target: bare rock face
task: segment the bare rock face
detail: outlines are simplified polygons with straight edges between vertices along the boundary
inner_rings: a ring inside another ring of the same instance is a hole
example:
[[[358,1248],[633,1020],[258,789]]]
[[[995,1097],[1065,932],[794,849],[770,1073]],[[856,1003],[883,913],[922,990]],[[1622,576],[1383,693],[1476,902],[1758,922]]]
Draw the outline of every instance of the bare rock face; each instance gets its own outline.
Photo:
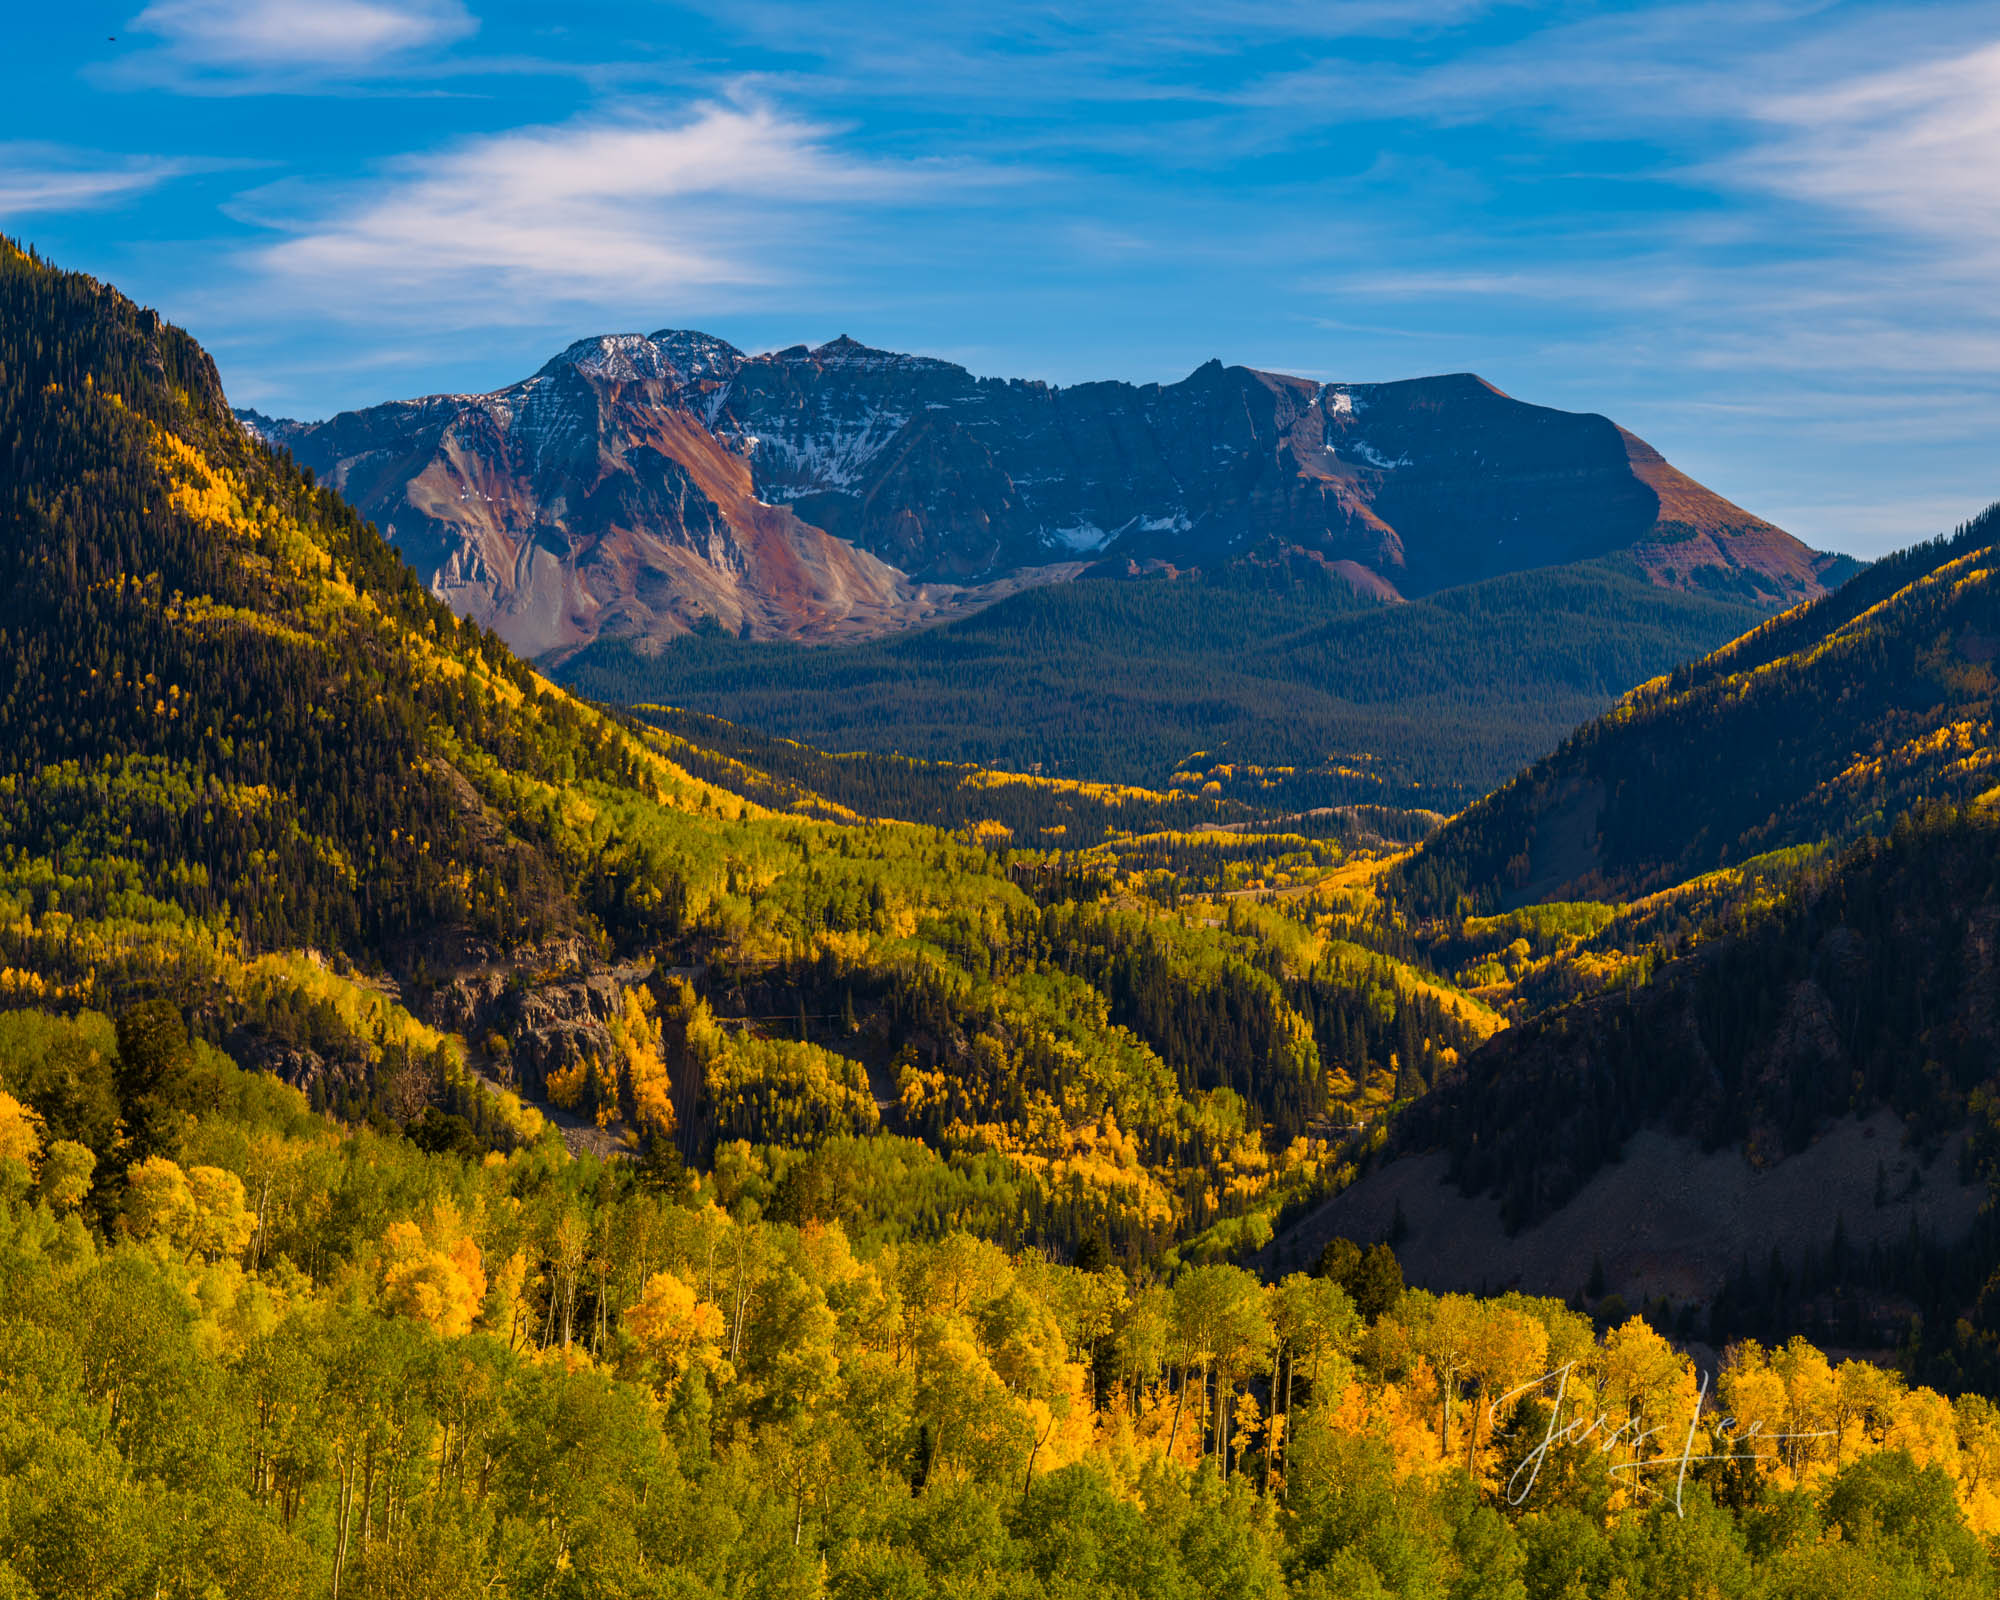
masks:
[[[549,1073],[570,1067],[585,1059],[608,1059],[613,1046],[605,1024],[618,1013],[619,991],[616,982],[607,974],[593,974],[564,983],[544,985],[511,995],[503,1013],[513,1045],[515,1069],[521,1080],[539,1091]]]
[[[1069,387],[981,378],[943,361],[872,349],[847,338],[753,357],[695,331],[583,339],[523,382],[491,394],[430,396],[299,425],[242,413],[245,424],[318,470],[377,522],[442,597],[528,655],[562,654],[602,636],[658,643],[708,620],[742,636],[818,640],[862,637],[945,619],[1031,583],[1066,580],[1093,562],[1211,565],[1274,537],[1339,569],[1361,590],[1391,599],[1516,570],[1630,550],[1656,582],[1787,602],[1818,594],[1829,559],[1700,486],[1608,419],[1522,404],[1468,373],[1383,384],[1326,384],[1211,362],[1172,386],[1096,382]]]
[[[561,976],[537,975],[533,958],[498,967],[487,966],[465,971],[431,988],[421,1010],[431,1025],[475,1041],[497,1032],[509,1042],[513,1070],[520,1085],[540,1094],[548,1075],[587,1060],[608,1059],[613,1047],[606,1024],[617,1015],[621,1002],[620,985],[612,972],[574,965]]]
[[[299,1091],[309,1093],[317,1086],[334,1091],[351,1088],[366,1089],[369,1077],[369,1062],[362,1056],[331,1059],[309,1046],[276,1041],[244,1029],[236,1029],[223,1041],[230,1055],[244,1065],[267,1072]]]
[[[425,1010],[426,1020],[439,1029],[471,1039],[478,1037],[482,1025],[490,1028],[508,984],[508,974],[500,971],[479,971],[455,978],[433,991]]]

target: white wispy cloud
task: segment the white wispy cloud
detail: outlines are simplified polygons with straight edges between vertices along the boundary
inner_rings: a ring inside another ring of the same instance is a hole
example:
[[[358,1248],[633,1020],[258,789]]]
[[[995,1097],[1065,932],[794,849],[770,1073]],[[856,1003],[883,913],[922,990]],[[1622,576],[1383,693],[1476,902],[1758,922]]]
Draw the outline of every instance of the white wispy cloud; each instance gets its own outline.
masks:
[[[199,163],[162,157],[122,157],[34,142],[0,143],[0,218],[43,215],[110,207],[197,169]]]
[[[323,211],[284,223],[294,235],[255,253],[254,266],[319,307],[361,317],[405,316],[461,324],[545,318],[553,303],[608,308],[656,304],[689,291],[718,291],[780,281],[812,259],[815,248],[802,220],[834,206],[881,203],[912,196],[938,176],[919,168],[862,162],[836,152],[823,128],[758,104],[712,103],[674,120],[636,110],[477,138],[434,154],[407,158]]]
[[[124,76],[190,88],[227,86],[233,79],[248,78],[256,88],[303,85],[397,64],[417,53],[450,44],[474,33],[478,23],[459,0],[154,0],[127,25],[129,32],[158,39],[158,47],[132,57],[119,69]]]
[[[2000,244],[2000,41],[1976,49],[1815,85],[1810,91],[1757,100],[1752,114],[1781,131],[1775,140],[1748,153],[1736,164],[1739,175],[1802,200],[1845,210],[1897,229],[1989,248]]]

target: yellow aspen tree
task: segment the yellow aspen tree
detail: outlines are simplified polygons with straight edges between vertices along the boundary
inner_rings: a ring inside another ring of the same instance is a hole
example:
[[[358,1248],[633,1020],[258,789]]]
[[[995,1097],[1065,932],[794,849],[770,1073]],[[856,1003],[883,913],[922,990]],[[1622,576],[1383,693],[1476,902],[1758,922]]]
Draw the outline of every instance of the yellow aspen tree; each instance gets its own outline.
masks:
[[[1781,1452],[1794,1478],[1803,1482],[1817,1462],[1831,1464],[1837,1435],[1836,1418],[1838,1379],[1825,1356],[1801,1337],[1794,1337],[1783,1349],[1773,1352],[1769,1366],[1785,1386],[1786,1404]]]
[[[1236,1397],[1233,1408],[1233,1435],[1231,1442],[1235,1469],[1240,1471],[1243,1457],[1252,1449],[1265,1428],[1264,1412],[1254,1394],[1247,1390]]]
[[[144,1242],[178,1243],[186,1234],[193,1215],[194,1199],[185,1173],[176,1161],[155,1155],[133,1164],[127,1175],[123,1212],[127,1229],[133,1237]]]
[[[42,1148],[43,1121],[36,1113],[9,1094],[0,1090],[0,1162],[9,1161],[17,1162],[28,1168],[32,1177]]]
[[[1478,1478],[1482,1438],[1492,1399],[1529,1382],[1548,1370],[1549,1334],[1543,1323],[1514,1307],[1482,1302],[1467,1370],[1477,1387],[1477,1396],[1468,1407],[1466,1470]]]
[[[936,1314],[922,1318],[916,1333],[915,1390],[917,1416],[931,1428],[933,1474],[946,1469],[992,1478],[1013,1478],[1022,1472],[1034,1448],[1034,1421],[995,1372],[974,1331],[963,1317]]]
[[[237,1260],[242,1256],[257,1231],[257,1214],[249,1209],[245,1187],[238,1175],[221,1168],[197,1165],[186,1170],[186,1180],[193,1205],[182,1247],[208,1261]]]
[[[510,1350],[519,1350],[525,1342],[532,1315],[526,1292],[530,1265],[526,1251],[516,1250],[492,1274],[482,1316],[485,1326],[504,1340]]]
[[[721,1354],[720,1343],[725,1331],[725,1320],[720,1307],[698,1298],[694,1289],[671,1271],[660,1271],[648,1277],[638,1302],[624,1310],[624,1325],[658,1373],[658,1387],[663,1393],[675,1387],[689,1370],[700,1369],[726,1381],[729,1366]]]
[[[2000,1409],[1982,1395],[1965,1394],[1953,1404],[1959,1444],[1958,1496],[1970,1526],[1984,1538],[2000,1530]]]
[[[1832,1419],[1835,1431],[1834,1464],[1837,1471],[1851,1453],[1876,1447],[1888,1431],[1906,1386],[1901,1374],[1868,1361],[1848,1359],[1837,1369]]]
[[[1601,1405],[1611,1428],[1625,1427],[1624,1441],[1614,1453],[1624,1452],[1628,1464],[1638,1470],[1648,1461],[1681,1453],[1685,1429],[1696,1408],[1697,1381],[1691,1365],[1641,1317],[1634,1316],[1606,1337],[1598,1358]],[[1626,1476],[1638,1481],[1643,1473],[1636,1469]]]
[[[1731,1346],[1726,1352],[1717,1385],[1718,1407],[1732,1422],[1720,1440],[1725,1447],[1757,1459],[1754,1471],[1761,1473],[1786,1471],[1782,1450],[1783,1419],[1789,1404],[1782,1377],[1772,1369],[1768,1353],[1753,1339]]]
[[[1937,1463],[1956,1476],[1959,1465],[1959,1449],[1957,1423],[1950,1402],[1929,1388],[1917,1388],[1905,1394],[1895,1408],[1892,1422],[1884,1442],[1888,1449],[1905,1449],[1919,1468]]]
[[[1028,1482],[1046,1452],[1049,1467],[1065,1465],[1088,1441],[1089,1408],[1084,1368],[1068,1359],[1068,1341],[1057,1318],[1046,1303],[1017,1285],[988,1304],[981,1316],[983,1342],[992,1367],[1024,1409],[1033,1435],[1026,1472]],[[1073,1419],[1080,1426],[1068,1428]]]
[[[659,1137],[673,1133],[675,1122],[670,1083],[663,1052],[663,1030],[651,992],[641,984],[624,991],[620,1015],[611,1028],[622,1059],[621,1063],[636,1123],[644,1130]]]
[[[488,1287],[478,1247],[464,1232],[457,1208],[441,1201],[422,1225],[405,1219],[391,1224],[384,1234],[382,1265],[382,1298],[384,1306],[397,1314],[423,1322],[443,1337],[459,1337],[470,1331],[473,1320],[480,1312]]]
[[[1426,1316],[1412,1319],[1409,1329],[1412,1348],[1427,1364],[1436,1396],[1438,1456],[1441,1461],[1449,1457],[1451,1422],[1460,1387],[1472,1367],[1480,1337],[1481,1310],[1478,1302],[1467,1295],[1447,1294],[1436,1299]]]
[[[580,1059],[565,1068],[560,1068],[546,1074],[544,1081],[544,1092],[551,1103],[565,1110],[574,1110],[580,1103],[591,1080],[591,1062]]]

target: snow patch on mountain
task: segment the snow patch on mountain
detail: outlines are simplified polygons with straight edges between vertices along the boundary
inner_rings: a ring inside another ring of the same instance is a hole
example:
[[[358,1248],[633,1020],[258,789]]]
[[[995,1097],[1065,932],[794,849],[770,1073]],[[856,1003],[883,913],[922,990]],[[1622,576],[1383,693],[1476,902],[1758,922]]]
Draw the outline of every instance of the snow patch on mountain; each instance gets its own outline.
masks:
[[[249,408],[238,408],[232,413],[244,431],[264,444],[276,448],[287,448],[292,440],[312,424],[291,419],[270,417]]]
[[[1387,458],[1364,440],[1347,440],[1344,446],[1366,464],[1380,470],[1393,470],[1411,465],[1412,461],[1408,454],[1404,453],[1393,459]]]
[[[767,433],[758,436],[738,435],[746,450],[753,450],[762,481],[769,480],[773,495],[784,500],[812,493],[847,490],[862,482],[872,461],[910,421],[907,411],[871,406],[852,416],[835,415],[823,409],[813,421],[818,424],[789,437]]]
[[[695,330],[661,329],[648,336],[664,364],[673,370],[683,385],[711,382],[726,382],[747,360],[742,351],[723,340]]]
[[[807,358],[824,367],[866,371],[939,371],[963,373],[964,369],[936,358],[883,350],[866,346],[846,335],[842,335],[834,340],[805,352]],[[788,351],[779,353],[781,357],[792,354]]]
[[[563,367],[573,368],[588,375],[623,382],[657,379],[663,375],[660,352],[649,338],[639,333],[597,336],[576,341],[542,369],[543,375]]]
[[[633,334],[600,335],[578,340],[542,368],[539,377],[570,367],[588,376],[615,382],[659,381],[679,388],[699,383],[726,381],[743,362],[742,353],[725,341],[693,330],[661,329],[649,335]]]
[[[1103,547],[1113,537],[1107,531],[1088,521],[1082,519],[1067,527],[1041,530],[1045,543],[1079,552],[1095,550]]]
[[[546,371],[505,396],[509,403],[486,408],[496,426],[520,452],[524,463],[538,473],[549,461],[575,461],[596,455],[600,419],[593,392],[587,385],[560,382]]]

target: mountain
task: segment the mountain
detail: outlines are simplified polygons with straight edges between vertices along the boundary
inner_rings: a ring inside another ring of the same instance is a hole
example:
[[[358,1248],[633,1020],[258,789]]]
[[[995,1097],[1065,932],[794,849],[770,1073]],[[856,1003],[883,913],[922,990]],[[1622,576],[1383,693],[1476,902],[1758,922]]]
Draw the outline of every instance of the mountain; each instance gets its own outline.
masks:
[[[2000,534],[2000,507],[1991,508],[1958,532],[1883,561],[1835,593],[1773,619],[1712,654],[1643,685],[1505,786],[1456,817],[1398,876],[1413,908],[1427,914],[1556,900],[1630,897],[1775,850],[1878,830],[1922,798],[1966,801],[1994,786],[1995,655],[2000,649],[2000,588],[1990,547]]]
[[[1393,599],[1509,572],[1628,552],[1651,582],[1772,607],[1818,594],[1838,558],[1822,556],[1680,474],[1647,445],[1605,419],[1523,404],[1469,374],[1374,384],[1326,384],[1210,362],[1176,385],[1050,384],[978,378],[948,362],[872,349],[847,338],[752,357],[700,332],[666,331],[580,340],[525,381],[487,395],[442,395],[377,406],[308,425],[243,413],[245,424],[294,453],[374,520],[439,595],[528,655],[563,654],[599,638],[658,644],[709,618],[732,635],[819,641],[872,636],[947,618],[1025,586],[1071,579],[1088,563],[1214,567],[1266,542],[1300,550],[1363,593]]]
[[[1379,1116],[1429,1082],[1438,1107],[1499,1016],[1422,965],[1417,936],[1372,889],[1388,848],[1436,820],[1388,810],[1277,819],[1215,796],[1144,794],[785,748],[681,714],[666,732],[577,700],[441,603],[352,506],[240,430],[200,347],[111,289],[0,243],[0,1037],[0,1595],[470,1600],[506,1595],[1156,1596],[1854,1594],[1990,1596],[2000,1509],[2000,1412],[1798,1340],[1697,1365],[1679,1310],[1407,1291],[1394,1249],[1342,1250],[1271,1282],[1236,1264],[1351,1178]],[[1940,1008],[1991,921],[1993,845],[1957,816],[1849,861],[1883,959],[1776,917],[1781,981],[1807,948],[1832,971],[1871,971],[1854,1043],[1919,1119],[1983,1071],[1984,1018]],[[1990,1313],[1953,1319],[1978,1256],[1880,1250],[1924,1324],[1826,1329],[1992,1391]],[[1782,1080],[1725,1062],[1723,1107],[1837,1094],[1839,1077],[1793,1052]],[[1775,1342],[1813,1313],[1780,1289],[1755,1327]],[[1762,1004],[1768,988],[1732,966],[1725,995]]]

